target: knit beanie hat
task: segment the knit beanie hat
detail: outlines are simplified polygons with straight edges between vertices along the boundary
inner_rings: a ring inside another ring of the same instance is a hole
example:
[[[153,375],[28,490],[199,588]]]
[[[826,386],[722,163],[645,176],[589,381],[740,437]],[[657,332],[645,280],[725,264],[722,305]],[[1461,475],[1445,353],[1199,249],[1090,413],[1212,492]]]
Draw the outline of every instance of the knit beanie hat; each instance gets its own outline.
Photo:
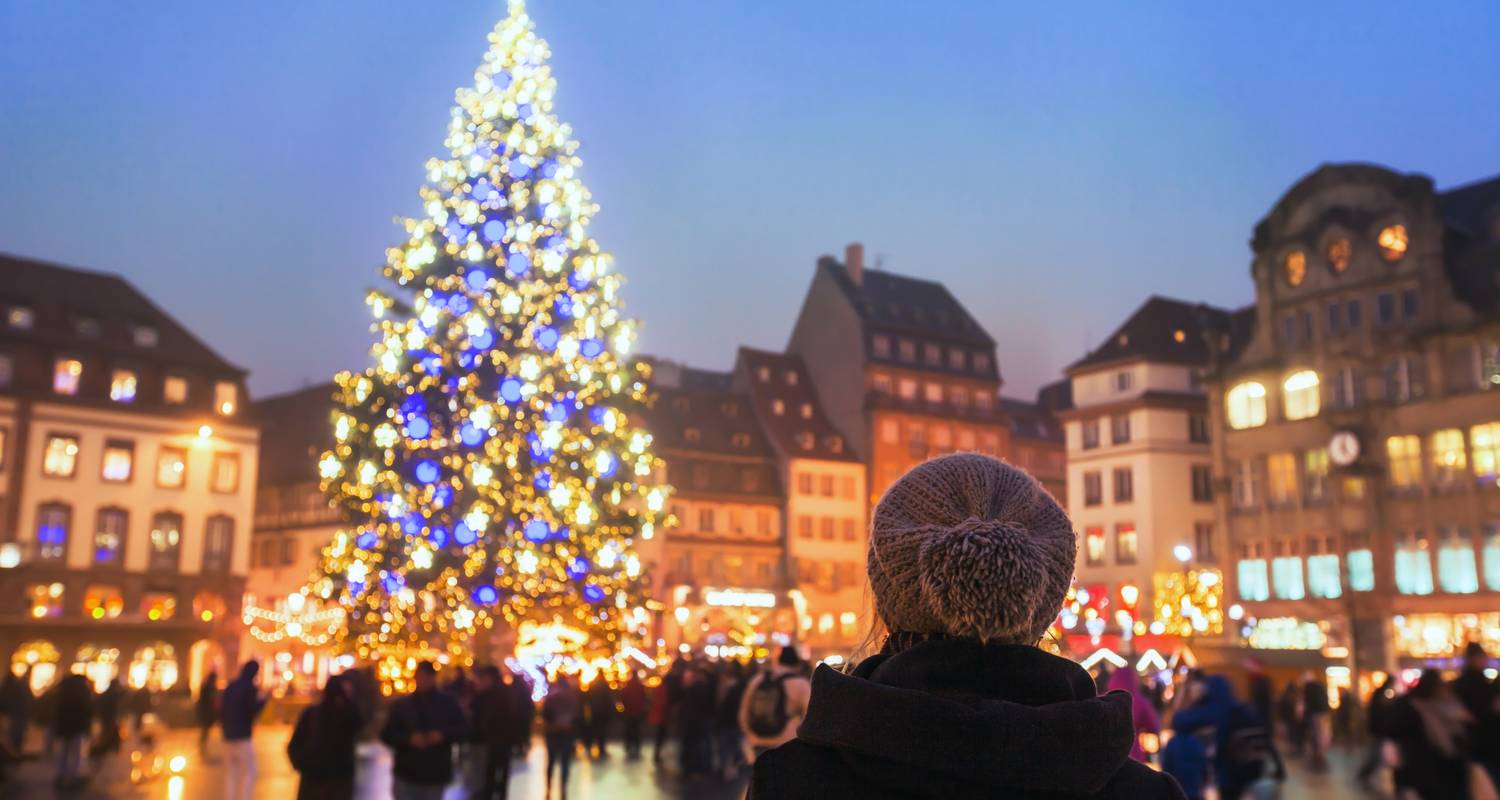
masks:
[[[1035,644],[1055,619],[1072,579],[1077,544],[1070,520],[1049,493],[1029,474],[998,459],[975,453],[960,453],[934,458],[910,470],[888,489],[875,509],[866,563],[879,618],[893,631],[921,634],[940,634],[991,642]]]

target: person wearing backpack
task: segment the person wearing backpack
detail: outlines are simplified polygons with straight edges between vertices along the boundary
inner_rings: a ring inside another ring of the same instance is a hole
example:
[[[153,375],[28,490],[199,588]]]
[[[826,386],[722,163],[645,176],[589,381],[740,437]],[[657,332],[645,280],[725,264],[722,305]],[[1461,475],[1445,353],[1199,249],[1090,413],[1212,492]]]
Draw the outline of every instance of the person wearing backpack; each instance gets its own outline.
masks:
[[[777,747],[793,739],[806,711],[811,691],[811,682],[801,673],[802,659],[794,647],[785,645],[780,652],[776,664],[751,678],[744,690],[739,711],[739,724],[748,745],[753,748],[757,756],[763,751]]]
[[[325,683],[321,701],[302,710],[287,746],[287,755],[292,766],[299,774],[297,800],[350,800],[354,797],[357,737],[364,721],[354,703],[354,686],[344,675],[333,675]]]

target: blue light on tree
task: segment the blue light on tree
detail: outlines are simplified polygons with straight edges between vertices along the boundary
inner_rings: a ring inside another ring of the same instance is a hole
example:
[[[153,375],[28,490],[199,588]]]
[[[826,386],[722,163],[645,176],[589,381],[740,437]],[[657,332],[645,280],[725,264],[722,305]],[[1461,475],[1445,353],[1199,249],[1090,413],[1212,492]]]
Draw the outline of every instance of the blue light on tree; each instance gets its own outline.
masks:
[[[524,529],[524,534],[527,539],[534,542],[544,542],[552,532],[545,520],[534,518],[527,523]]]
[[[518,252],[513,252],[507,257],[506,264],[506,269],[509,274],[516,276],[524,276],[529,273],[531,265],[530,259],[524,253]]]
[[[552,480],[550,472],[543,470],[537,473],[533,479],[533,486],[540,492],[546,492],[551,488]]]
[[[522,158],[518,156],[508,161],[508,171],[512,178],[519,179],[524,179],[530,175],[531,171],[530,167],[526,165]],[[520,114],[518,109],[518,116],[525,120],[526,115]]]
[[[424,416],[412,416],[407,419],[405,427],[405,433],[408,438],[415,440],[426,440],[430,434],[431,428],[430,424]]]
[[[360,533],[356,540],[356,545],[359,549],[366,550],[371,550],[378,544],[379,538],[377,534],[372,530],[367,530]]]
[[[481,233],[485,240],[491,243],[496,243],[503,240],[506,232],[506,225],[504,221],[500,219],[490,219],[485,222],[481,229]]]
[[[587,561],[581,558],[574,558],[569,563],[567,567],[567,573],[569,577],[575,580],[581,579],[589,573],[589,565]]]
[[[551,352],[556,349],[560,337],[558,331],[554,328],[550,326],[544,326],[536,333],[536,342],[539,348],[546,352]]]
[[[493,585],[485,584],[475,588],[473,592],[473,597],[476,602],[483,605],[493,605],[498,599],[498,591]]]
[[[424,484],[431,484],[436,482],[439,478],[441,473],[438,465],[436,461],[429,459],[418,462],[415,468],[414,473],[417,479]]]
[[[438,526],[431,529],[428,535],[429,540],[438,548],[446,547],[449,539],[449,534],[446,528]]]
[[[599,603],[603,601],[605,596],[604,591],[596,585],[589,585],[584,588],[582,594],[584,599],[590,603]]]
[[[598,357],[603,352],[604,348],[602,341],[595,339],[584,339],[580,344],[579,352],[583,357],[591,359]]]
[[[453,538],[456,543],[462,546],[467,546],[472,544],[478,539],[476,534],[465,522],[460,522],[454,527]]]
[[[549,422],[561,424],[566,421],[568,414],[568,409],[566,404],[562,402],[554,402],[547,407],[544,413],[545,419]]]
[[[471,290],[476,291],[484,291],[487,287],[489,276],[484,270],[476,269],[470,269],[465,276],[465,281]]]
[[[469,338],[471,346],[480,350],[485,350],[490,348],[494,342],[494,337],[492,332],[486,328],[476,334],[472,334]]]
[[[471,447],[479,445],[484,440],[484,432],[477,426],[472,423],[466,421],[460,427],[459,433],[461,442],[465,445]]]
[[[499,389],[499,398],[505,402],[512,404],[518,403],[522,398],[522,390],[523,384],[518,378],[512,377],[507,377],[501,381]]]

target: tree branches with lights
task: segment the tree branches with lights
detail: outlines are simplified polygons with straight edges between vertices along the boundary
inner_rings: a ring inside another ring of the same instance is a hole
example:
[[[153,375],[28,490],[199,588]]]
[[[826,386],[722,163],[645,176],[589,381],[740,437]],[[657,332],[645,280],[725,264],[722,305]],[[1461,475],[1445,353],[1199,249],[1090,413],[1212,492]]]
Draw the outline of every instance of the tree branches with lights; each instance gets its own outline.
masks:
[[[654,481],[660,464],[640,423],[649,367],[627,360],[636,330],[619,312],[620,279],[586,229],[596,206],[577,174],[581,164],[571,129],[552,115],[555,81],[546,63],[549,53],[519,0],[511,0],[509,16],[496,27],[472,86],[458,89],[445,144],[450,155],[427,162],[421,216],[405,220],[406,242],[389,250],[384,275],[394,286],[366,297],[377,321],[372,368],[339,375],[333,420],[336,444],[319,462],[324,488],[351,524],[325,549],[314,593],[339,600],[350,612],[345,644],[362,658],[465,656],[468,638],[501,618],[514,626],[527,619],[570,625],[586,633],[593,648],[615,650],[644,617],[637,543],[661,525],[668,488]]]

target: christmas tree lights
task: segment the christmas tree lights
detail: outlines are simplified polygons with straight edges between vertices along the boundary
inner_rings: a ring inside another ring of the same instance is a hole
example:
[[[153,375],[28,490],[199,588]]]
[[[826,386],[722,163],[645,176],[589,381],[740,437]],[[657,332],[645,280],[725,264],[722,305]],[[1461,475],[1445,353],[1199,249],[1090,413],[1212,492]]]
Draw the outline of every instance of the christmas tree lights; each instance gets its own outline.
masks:
[[[499,620],[567,625],[587,635],[585,650],[616,652],[642,619],[641,566],[634,547],[663,524],[668,488],[654,480],[661,470],[640,412],[647,395],[648,366],[628,360],[636,328],[619,313],[620,278],[585,228],[596,208],[581,180],[572,129],[552,115],[555,81],[546,63],[549,53],[518,0],[511,0],[509,16],[496,27],[471,87],[458,89],[445,144],[450,156],[428,161],[420,217],[405,220],[406,241],[389,250],[384,274],[395,287],[365,297],[376,319],[372,367],[359,374],[340,373],[333,422],[336,444],[318,463],[324,487],[351,524],[325,550],[313,592],[348,609],[347,649],[395,674],[414,658],[466,658],[469,637]]]

